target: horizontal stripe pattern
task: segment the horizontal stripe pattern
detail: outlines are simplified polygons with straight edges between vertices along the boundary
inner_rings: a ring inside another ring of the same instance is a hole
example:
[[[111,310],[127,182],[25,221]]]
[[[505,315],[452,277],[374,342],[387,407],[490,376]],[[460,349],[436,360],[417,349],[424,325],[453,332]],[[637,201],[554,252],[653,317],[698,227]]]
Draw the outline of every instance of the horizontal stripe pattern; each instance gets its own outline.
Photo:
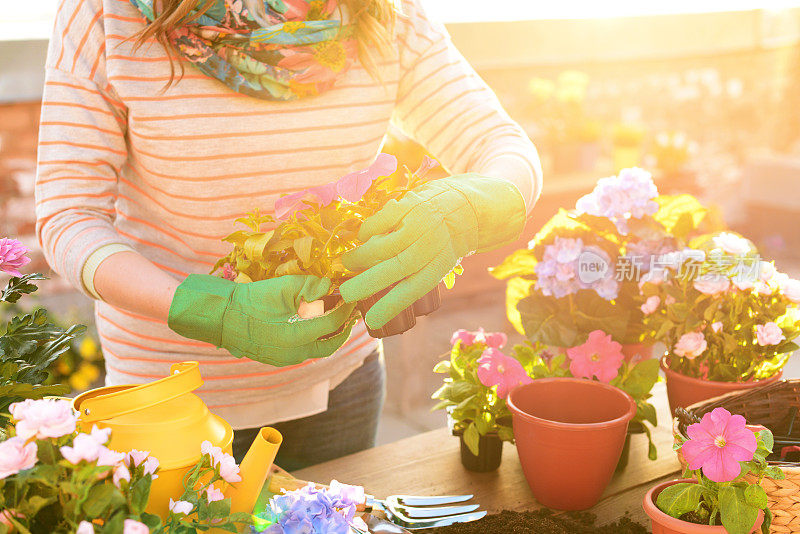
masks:
[[[380,62],[380,82],[374,79],[358,64],[331,90],[316,97],[290,102],[263,101],[242,95],[184,63],[183,74],[168,86],[171,76],[167,50],[152,40],[135,49],[133,36],[143,28],[144,20],[127,0],[61,0],[48,56],[40,130],[39,163],[36,187],[37,232],[49,264],[79,289],[85,260],[99,247],[113,243],[127,244],[178,279],[190,273],[207,273],[215,261],[230,250],[220,239],[235,229],[233,220],[256,208],[269,214],[279,196],[330,181],[368,165],[376,155],[391,119],[427,147],[454,174],[476,168],[493,158],[511,153],[530,161],[536,153],[521,130],[505,115],[493,94],[453,47],[443,27],[428,20],[417,0],[405,0],[396,27],[396,53]],[[281,369],[231,357],[226,351],[176,335],[163,322],[97,302],[96,319],[108,362],[108,383],[143,382],[166,375],[172,362],[190,359],[199,360],[205,381],[200,393],[222,416],[253,426],[325,409],[302,403],[298,394],[337,384],[377,347],[360,322],[336,356]],[[242,417],[243,406],[251,404],[268,413]]]

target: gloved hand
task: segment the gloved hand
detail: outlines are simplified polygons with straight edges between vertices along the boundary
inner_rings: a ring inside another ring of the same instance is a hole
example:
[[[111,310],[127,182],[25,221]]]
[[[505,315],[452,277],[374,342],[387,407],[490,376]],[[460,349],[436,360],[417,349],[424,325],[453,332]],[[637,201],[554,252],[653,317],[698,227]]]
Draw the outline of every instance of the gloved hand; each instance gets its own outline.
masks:
[[[169,313],[168,324],[171,329],[184,337],[207,342],[226,349],[236,357],[245,357],[275,366],[285,366],[300,363],[306,359],[326,357],[334,353],[347,339],[355,321],[351,320],[354,304],[344,304],[319,317],[299,320],[297,313],[301,300],[312,302],[327,295],[331,280],[307,275],[289,275],[267,280],[249,283],[238,283],[214,276],[191,274],[177,288]]]
[[[465,256],[499,247],[518,238],[523,229],[526,217],[525,202],[519,190],[509,181],[472,174],[463,174],[431,181],[417,188],[398,201],[393,200],[364,222],[359,232],[359,239],[365,243],[342,257],[346,269],[361,273],[341,285],[340,292],[346,302],[358,301],[396,283],[394,287],[370,309],[365,318],[369,328],[379,328],[438,284],[447,273]]]

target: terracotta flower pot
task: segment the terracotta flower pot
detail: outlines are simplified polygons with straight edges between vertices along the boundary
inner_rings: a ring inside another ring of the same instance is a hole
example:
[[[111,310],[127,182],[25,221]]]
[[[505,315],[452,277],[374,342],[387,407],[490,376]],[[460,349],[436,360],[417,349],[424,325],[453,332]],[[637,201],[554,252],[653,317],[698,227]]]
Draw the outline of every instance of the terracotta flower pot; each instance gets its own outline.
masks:
[[[585,510],[597,503],[611,478],[621,456],[629,422],[636,414],[636,405],[632,398],[621,390],[600,382],[571,378],[546,378],[515,388],[508,397],[507,403],[513,415],[513,425],[517,448],[525,476],[535,497],[542,505],[558,510]]]
[[[401,334],[410,329],[416,324],[416,319],[411,305],[403,310],[396,316],[390,320],[383,326],[377,329],[373,329],[367,326],[369,335],[374,338],[383,338]],[[372,306],[390,291],[391,287],[382,290],[362,300],[357,302],[357,307],[364,318]]]
[[[725,382],[704,380],[684,375],[671,369],[667,365],[667,355],[661,358],[661,369],[665,372],[668,397],[671,411],[673,415],[678,407],[685,408],[695,403],[735,391],[750,389],[773,383],[781,379],[782,371],[767,379],[747,382]]]
[[[660,510],[655,503],[658,496],[662,490],[669,486],[683,482],[696,482],[692,479],[685,479],[669,481],[658,485],[650,489],[644,497],[643,506],[645,513],[650,517],[652,524],[652,534],[725,534],[727,531],[721,526],[713,526],[697,524],[684,521],[670,516]],[[758,518],[751,533],[759,532],[764,519],[763,511],[759,510]]]

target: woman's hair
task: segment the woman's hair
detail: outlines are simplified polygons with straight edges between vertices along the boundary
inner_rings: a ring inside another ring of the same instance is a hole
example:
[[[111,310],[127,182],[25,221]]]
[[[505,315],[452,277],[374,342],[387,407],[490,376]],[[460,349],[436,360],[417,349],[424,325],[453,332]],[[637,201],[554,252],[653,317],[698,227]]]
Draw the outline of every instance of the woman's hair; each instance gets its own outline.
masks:
[[[396,14],[394,0],[338,0],[340,9],[344,8],[350,22],[353,26],[357,43],[359,61],[372,76],[379,77],[377,65],[378,57],[388,57],[392,48],[392,33]],[[177,28],[188,23],[197,18],[213,5],[214,0],[160,0],[153,2],[154,20],[135,36],[137,48],[150,39],[154,39],[166,49],[171,63],[171,77],[167,86],[171,85],[174,77],[173,51],[169,39],[169,34]],[[257,19],[263,14],[257,11],[263,0],[244,0],[245,4]],[[183,65],[179,63],[183,75]]]

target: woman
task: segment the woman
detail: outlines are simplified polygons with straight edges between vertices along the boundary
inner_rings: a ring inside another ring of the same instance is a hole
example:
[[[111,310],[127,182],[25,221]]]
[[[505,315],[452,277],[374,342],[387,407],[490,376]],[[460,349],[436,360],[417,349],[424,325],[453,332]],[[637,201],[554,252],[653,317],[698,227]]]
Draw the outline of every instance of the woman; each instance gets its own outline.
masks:
[[[96,322],[106,359],[108,384],[143,382],[165,376],[174,361],[199,360],[205,384],[198,392],[208,405],[236,428],[235,451],[240,452],[260,425],[273,424],[285,435],[279,465],[293,469],[372,446],[383,397],[384,370],[378,342],[368,337],[363,323],[342,330],[355,300],[401,281],[365,318],[375,328],[432,287],[463,256],[516,238],[539,192],[540,174],[536,150],[518,126],[504,113],[495,96],[453,47],[443,27],[430,21],[417,0],[407,0],[395,10],[388,0],[161,0],[154,9],[150,0],[61,0],[49,52],[41,122],[36,193],[39,238],[51,267],[96,300]],[[351,268],[365,271],[340,288],[346,303],[330,314],[310,320],[293,321],[300,302],[313,300],[327,293],[330,281],[294,275],[246,285],[205,275],[228,247],[219,240],[233,230],[234,219],[256,208],[268,213],[281,195],[332,181],[345,173],[365,167],[375,158],[390,120],[419,141],[455,175],[429,184],[377,214],[361,230],[365,245],[344,259]]]

